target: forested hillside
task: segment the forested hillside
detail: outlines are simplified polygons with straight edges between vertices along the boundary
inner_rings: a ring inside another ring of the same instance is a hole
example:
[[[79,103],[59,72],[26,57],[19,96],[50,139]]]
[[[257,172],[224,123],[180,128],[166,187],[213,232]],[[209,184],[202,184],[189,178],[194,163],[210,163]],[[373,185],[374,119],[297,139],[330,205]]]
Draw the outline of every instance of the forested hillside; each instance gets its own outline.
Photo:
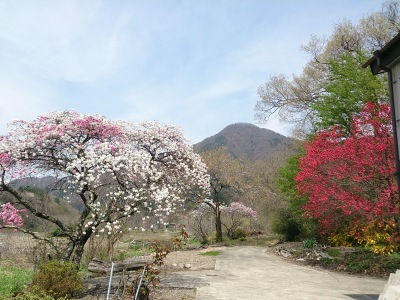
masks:
[[[235,158],[243,158],[252,161],[263,159],[267,156],[286,148],[289,149],[293,147],[293,139],[284,136],[268,129],[258,127],[252,124],[246,123],[237,123],[228,126],[218,133],[194,145],[195,151],[200,152],[215,149],[221,147],[225,147],[228,152]]]

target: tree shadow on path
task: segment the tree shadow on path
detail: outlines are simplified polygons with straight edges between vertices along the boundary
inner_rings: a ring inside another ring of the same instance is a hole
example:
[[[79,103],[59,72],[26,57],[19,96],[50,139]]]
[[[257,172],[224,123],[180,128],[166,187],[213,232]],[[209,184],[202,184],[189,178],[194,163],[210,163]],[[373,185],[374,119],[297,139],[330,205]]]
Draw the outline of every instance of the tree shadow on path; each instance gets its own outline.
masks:
[[[347,296],[351,298],[351,299],[360,300],[378,300],[379,296],[379,294],[348,294],[344,295]]]

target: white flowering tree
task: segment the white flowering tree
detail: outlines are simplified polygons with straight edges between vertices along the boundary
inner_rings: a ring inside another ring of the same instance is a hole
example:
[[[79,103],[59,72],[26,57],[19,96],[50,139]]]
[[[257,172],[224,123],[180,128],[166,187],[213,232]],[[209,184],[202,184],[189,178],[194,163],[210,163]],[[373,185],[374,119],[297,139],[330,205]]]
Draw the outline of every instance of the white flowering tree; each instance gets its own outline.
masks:
[[[64,258],[80,264],[84,247],[90,236],[99,231],[111,231],[118,228],[123,220],[141,211],[160,217],[169,214],[184,200],[188,192],[194,190],[207,193],[209,188],[209,179],[205,165],[176,127],[154,123],[145,123],[138,125],[125,122],[113,122],[101,116],[81,115],[72,111],[64,111],[42,116],[33,121],[17,121],[11,124],[10,133],[0,137],[0,193],[10,193],[13,197],[13,205],[25,209],[33,215],[57,226],[69,242],[65,249],[58,249],[51,239],[41,237],[17,224],[2,226],[13,228],[31,234],[36,238],[45,240],[53,246],[56,251],[62,252]],[[83,209],[78,220],[74,226],[68,226],[57,218],[37,209],[21,191],[14,188],[11,181],[31,176],[48,176],[49,174],[58,178],[58,186],[66,194],[77,196],[83,204]]]

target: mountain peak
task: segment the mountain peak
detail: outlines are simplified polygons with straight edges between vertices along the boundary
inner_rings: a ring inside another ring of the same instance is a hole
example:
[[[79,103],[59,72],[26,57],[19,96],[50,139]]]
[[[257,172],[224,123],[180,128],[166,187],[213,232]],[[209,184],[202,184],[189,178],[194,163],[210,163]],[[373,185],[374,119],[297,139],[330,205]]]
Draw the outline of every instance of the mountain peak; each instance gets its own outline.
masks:
[[[218,133],[194,145],[195,150],[199,152],[210,150],[221,147],[226,147],[229,153],[235,157],[241,157],[250,160],[256,160],[265,158],[267,155],[276,151],[281,147],[288,144],[292,144],[292,139],[284,136],[268,129],[258,127],[258,126],[248,123],[235,123],[228,126]]]

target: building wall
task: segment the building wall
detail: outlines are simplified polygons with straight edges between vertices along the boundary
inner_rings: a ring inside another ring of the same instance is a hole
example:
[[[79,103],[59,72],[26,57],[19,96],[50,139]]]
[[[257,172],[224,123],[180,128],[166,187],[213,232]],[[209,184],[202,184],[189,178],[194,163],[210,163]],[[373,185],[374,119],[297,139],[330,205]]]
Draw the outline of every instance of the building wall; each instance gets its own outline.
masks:
[[[394,98],[395,106],[396,120],[397,120],[396,124],[397,132],[397,138],[399,142],[400,140],[400,62],[398,62],[391,66],[392,71],[393,87]]]

